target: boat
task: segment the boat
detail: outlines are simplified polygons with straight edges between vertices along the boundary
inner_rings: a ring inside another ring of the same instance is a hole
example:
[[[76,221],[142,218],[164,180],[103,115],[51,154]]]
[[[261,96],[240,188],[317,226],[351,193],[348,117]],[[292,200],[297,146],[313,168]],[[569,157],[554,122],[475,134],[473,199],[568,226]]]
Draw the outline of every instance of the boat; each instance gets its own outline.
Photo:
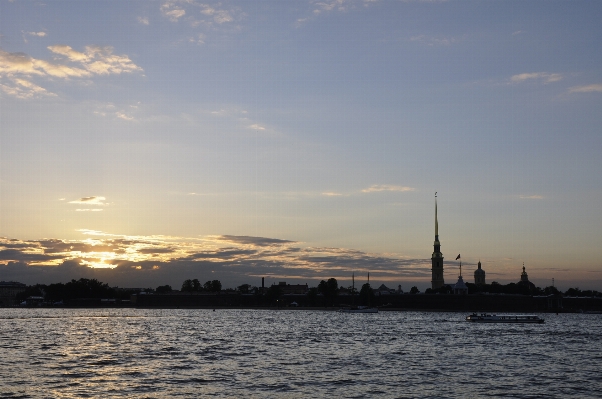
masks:
[[[344,307],[340,309],[339,308],[339,312],[344,313],[378,313],[378,308],[374,307],[366,306],[347,306],[349,307]],[[354,284],[354,274],[352,274],[352,299],[355,291]],[[369,281],[369,273],[368,275],[368,283]]]
[[[478,314],[474,313],[466,317],[466,321],[472,322],[483,323],[534,323],[539,324],[544,323],[544,319],[540,318],[539,316],[533,315],[508,315],[482,314]]]

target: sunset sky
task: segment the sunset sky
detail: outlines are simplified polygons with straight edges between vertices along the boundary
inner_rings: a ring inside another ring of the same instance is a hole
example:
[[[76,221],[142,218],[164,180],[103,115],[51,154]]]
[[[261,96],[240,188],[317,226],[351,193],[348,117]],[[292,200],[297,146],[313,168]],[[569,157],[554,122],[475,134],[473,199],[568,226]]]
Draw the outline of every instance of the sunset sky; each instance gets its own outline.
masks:
[[[458,280],[460,252],[464,279],[469,282],[480,259],[488,282],[518,282],[524,261],[530,280],[538,285],[602,290],[602,262],[599,253],[602,225],[602,1],[398,1],[392,0],[196,1],[0,1],[0,237],[0,280],[47,284],[85,277],[124,287],[181,286],[183,279],[221,280],[224,287],[279,282],[315,284],[332,276],[349,286],[352,272],[361,283],[369,271],[372,285],[430,288],[430,260],[434,236],[434,194],[438,192],[439,230],[447,284]]]

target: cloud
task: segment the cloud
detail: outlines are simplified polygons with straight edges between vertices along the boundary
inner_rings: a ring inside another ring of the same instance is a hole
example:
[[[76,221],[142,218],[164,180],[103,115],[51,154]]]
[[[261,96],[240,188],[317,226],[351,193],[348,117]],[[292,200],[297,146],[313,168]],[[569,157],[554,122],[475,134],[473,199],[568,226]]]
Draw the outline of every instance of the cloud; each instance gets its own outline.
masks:
[[[196,238],[157,236],[124,236],[85,230],[86,235],[100,237],[81,240],[68,240],[50,239],[25,241],[0,238],[0,273],[5,279],[25,282],[31,284],[69,281],[73,278],[96,278],[111,285],[130,286],[155,286],[169,284],[177,288],[186,279],[192,278],[207,279],[220,279],[226,287],[258,281],[262,277],[286,280],[318,281],[332,277],[342,280],[349,280],[352,273],[369,273],[377,281],[398,281],[402,278],[416,278],[426,280],[430,279],[430,259],[409,259],[370,254],[360,251],[342,248],[299,247],[295,241],[262,237],[225,235]]]
[[[602,92],[602,84],[590,84],[592,85],[578,86],[572,87],[569,89],[569,93],[579,93],[598,92]]]
[[[260,237],[245,236],[224,235],[216,237],[217,241],[218,240],[231,242],[239,244],[262,246],[276,245],[295,243],[295,241]]]
[[[0,49],[0,73],[4,75],[24,74],[29,75],[44,75],[45,73],[34,66],[36,60],[23,53],[9,53]]]
[[[117,112],[116,115],[119,118],[128,121],[133,121],[135,120],[134,117],[133,117],[122,112]]]
[[[206,36],[206,35],[202,33],[198,33],[197,35],[189,38],[189,42],[201,45],[205,44]]]
[[[80,212],[84,212],[88,211],[97,212],[105,210],[103,209],[99,209],[97,208],[91,209],[85,208],[87,209],[76,209],[76,211]]]
[[[348,12],[352,10],[356,10],[359,8],[366,8],[375,3],[379,0],[311,0],[309,3],[308,15],[301,17],[296,20],[295,25],[298,28],[304,24],[318,17],[337,12]]]
[[[49,261],[61,258],[61,256],[48,255],[42,252],[28,252],[15,249],[2,249],[0,252],[0,261],[5,261],[7,260],[21,262],[32,262]]]
[[[169,0],[161,5],[160,9],[163,16],[172,22],[177,23],[187,23],[191,28],[201,30],[202,32],[196,32],[192,35],[187,37],[188,42],[200,45],[205,44],[210,34],[214,32],[219,32],[227,34],[235,32],[240,32],[241,28],[237,23],[243,20],[246,15],[239,7],[231,6],[226,6],[220,2],[209,4],[205,2],[193,0]]]
[[[236,108],[223,108],[219,109],[206,109],[199,111],[205,114],[209,114],[214,117],[223,118],[238,124],[238,127],[259,132],[266,136],[276,137],[281,136],[280,132],[274,130],[273,127],[267,126],[253,117],[247,110]]]
[[[101,196],[92,196],[88,197],[83,197],[78,200],[71,201],[68,203],[75,204],[81,204],[92,205],[105,206],[109,204],[102,202],[106,200],[106,198]]]
[[[150,22],[149,21],[148,17],[137,17],[137,21],[142,24],[145,25],[149,25]]]
[[[45,89],[25,79],[16,78],[12,80],[9,84],[0,84],[0,88],[7,94],[14,97],[21,99],[26,99],[47,97],[51,97],[56,96],[56,94],[48,91]]]
[[[313,1],[312,3],[315,7],[313,11],[314,14],[319,14],[323,12],[328,12],[333,10],[342,11],[346,11],[350,3],[349,1],[343,0],[328,0],[326,1]]]
[[[166,11],[165,10],[164,15],[168,17],[170,21],[175,22],[177,22],[179,18],[180,18],[186,14],[185,10],[179,9],[175,9],[173,10]]]
[[[69,46],[65,45],[55,45],[53,46],[48,46],[49,50],[54,53],[66,56],[70,61],[81,62],[89,61],[90,55],[85,54],[74,50]]]
[[[38,37],[44,37],[47,35],[46,32],[41,31],[39,32],[28,32],[22,31],[24,43],[28,43],[28,38],[29,36]]]
[[[560,81],[563,77],[562,75],[557,73],[539,72],[533,73],[523,73],[514,75],[509,79],[513,83],[521,83],[530,80],[535,80],[542,81],[545,83],[550,83]]]
[[[213,115],[220,116],[224,116],[229,114],[229,111],[228,111],[224,109],[222,109],[218,110],[211,111],[209,112]]]
[[[76,77],[87,77],[91,75],[91,72],[79,67],[70,66],[66,64],[57,63],[33,58],[23,53],[10,53],[0,50],[0,73],[9,77],[20,76],[32,76],[55,77],[63,78]],[[61,50],[65,51],[65,49],[58,49]]]
[[[104,117],[111,116],[121,120],[130,121],[136,121],[139,119],[134,115],[139,113],[140,103],[133,105],[131,104],[126,106],[124,105],[119,106],[119,109],[114,103],[105,103],[103,104],[97,104],[96,109],[92,112],[96,115]]]
[[[58,59],[53,62],[33,58],[23,53],[10,53],[0,50],[0,73],[11,75],[16,74],[44,76],[65,78],[76,77],[87,77],[96,75],[129,73],[142,70],[126,56],[113,54],[113,48],[109,46],[102,47],[98,46],[86,46],[84,52],[79,52],[66,45],[47,46],[51,52],[67,59]],[[66,61],[79,64],[75,66],[68,65]]]
[[[389,185],[373,185],[370,187],[362,190],[363,193],[379,192],[384,191],[390,191],[403,192],[414,191],[417,189],[410,187],[405,186]]]
[[[544,197],[540,195],[520,195],[519,198],[524,199],[533,199],[537,200],[545,198]]]
[[[237,250],[228,249],[224,250],[210,251],[205,252],[197,253],[191,255],[184,259],[189,260],[211,259],[222,260],[230,260],[236,258],[240,258],[241,255],[248,256],[257,254],[257,250]]]
[[[186,14],[185,10],[176,5],[177,1],[169,1],[161,5],[160,9],[162,14],[166,17],[172,22],[178,22],[178,20]]]
[[[322,195],[325,196],[331,196],[329,197],[336,196],[342,196],[342,194],[341,193],[331,192],[323,192]]]
[[[148,248],[143,248],[138,250],[139,253],[144,254],[157,254],[172,253],[175,251],[174,249],[169,247],[165,248],[155,247],[152,247]]]
[[[96,75],[106,75],[139,72],[144,71],[131,61],[128,56],[113,54],[113,48],[109,46],[102,47],[98,46],[86,46],[83,52],[77,51],[67,45],[59,45],[47,46],[50,52],[56,56],[52,61],[34,58],[24,53],[10,53],[0,50],[0,79],[11,82],[12,86],[8,83],[0,83],[4,92],[18,98],[29,98],[43,96],[53,96],[56,95],[30,81],[33,77],[46,79],[57,78],[67,79],[74,78],[89,78]]]
[[[86,52],[89,62],[85,64],[86,69],[92,73],[102,75],[128,73],[137,72],[141,72],[143,69],[136,65],[125,55],[114,55],[112,46],[85,46]]]
[[[32,37],[31,36],[39,38],[44,37],[47,35],[46,32],[41,31],[39,32],[22,32],[23,34],[23,39],[25,43],[28,43],[28,37]]]
[[[206,4],[201,4],[201,13],[205,15],[213,17],[213,19],[216,23],[221,24],[228,22],[232,22],[234,19],[230,12],[224,9],[217,9]]]

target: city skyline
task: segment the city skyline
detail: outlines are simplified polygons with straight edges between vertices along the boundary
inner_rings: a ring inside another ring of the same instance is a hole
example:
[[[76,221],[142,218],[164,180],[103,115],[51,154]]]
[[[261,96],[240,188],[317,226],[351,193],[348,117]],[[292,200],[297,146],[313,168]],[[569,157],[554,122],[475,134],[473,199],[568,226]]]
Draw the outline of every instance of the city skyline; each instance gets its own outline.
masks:
[[[530,280],[540,286],[602,289],[602,269],[597,251],[602,215],[602,135],[601,3],[586,1],[564,2],[395,1],[341,0],[277,2],[185,1],[72,2],[60,1],[45,3],[0,1],[0,237],[0,279],[44,284],[91,276],[119,286],[179,285],[184,279],[221,280],[226,288],[267,279],[314,284],[331,276],[343,283],[368,272],[375,284],[430,287],[433,234],[434,192],[438,192],[439,231],[446,283],[456,282],[459,269],[453,258],[462,253],[464,280],[470,282],[479,259],[489,282],[518,282],[524,261]]]

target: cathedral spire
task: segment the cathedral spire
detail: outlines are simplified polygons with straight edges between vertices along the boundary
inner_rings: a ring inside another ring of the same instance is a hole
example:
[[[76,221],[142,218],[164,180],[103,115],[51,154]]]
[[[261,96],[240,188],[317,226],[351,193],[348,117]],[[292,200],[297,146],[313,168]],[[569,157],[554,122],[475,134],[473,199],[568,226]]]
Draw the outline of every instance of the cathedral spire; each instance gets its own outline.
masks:
[[[438,218],[437,195],[437,191],[435,194],[435,238],[433,252],[431,259],[432,261],[432,289],[438,289],[444,285],[443,270],[443,255],[440,250],[440,244],[438,232]]]
[[[435,192],[435,235],[437,240],[438,234],[438,226],[437,209],[437,192]]]

